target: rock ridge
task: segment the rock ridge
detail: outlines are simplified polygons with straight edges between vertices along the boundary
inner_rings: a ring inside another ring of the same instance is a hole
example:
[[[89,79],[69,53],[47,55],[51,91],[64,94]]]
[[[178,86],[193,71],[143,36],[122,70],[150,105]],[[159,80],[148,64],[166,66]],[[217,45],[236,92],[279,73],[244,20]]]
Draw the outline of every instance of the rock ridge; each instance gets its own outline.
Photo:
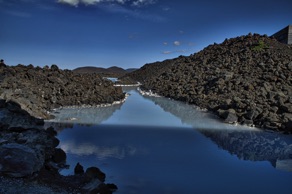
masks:
[[[22,109],[27,111],[31,115],[37,118],[42,118],[47,119],[50,117],[48,111],[54,108],[76,105],[78,106],[85,105],[95,105],[111,103],[122,100],[125,96],[125,95],[120,87],[114,87],[112,82],[102,78],[96,74],[76,74],[69,70],[61,70],[56,65],[52,65],[50,68],[47,66],[43,68],[37,67],[33,67],[32,65],[26,66],[20,64],[16,66],[0,66],[0,98],[9,101],[13,101],[18,103]]]
[[[235,38],[227,39],[222,43],[210,45],[201,51],[192,55],[187,57],[183,56],[170,60],[151,64],[147,64],[140,69],[129,74],[127,76],[143,84],[142,89],[151,90],[159,95],[186,102],[209,110],[215,113],[228,123],[236,123],[290,133],[292,132],[292,47],[281,43],[276,40],[265,35],[251,34],[244,36],[240,36]]]

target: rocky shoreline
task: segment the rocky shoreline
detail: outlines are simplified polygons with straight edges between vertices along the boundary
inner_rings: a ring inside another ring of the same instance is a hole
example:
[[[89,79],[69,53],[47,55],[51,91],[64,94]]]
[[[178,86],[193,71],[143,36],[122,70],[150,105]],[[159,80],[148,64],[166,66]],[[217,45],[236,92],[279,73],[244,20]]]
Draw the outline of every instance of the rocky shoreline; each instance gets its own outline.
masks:
[[[142,83],[141,89],[150,90],[159,95],[193,104],[201,108],[205,108],[214,113],[228,123],[235,123],[288,133],[292,133],[292,46],[280,43],[276,40],[265,35],[253,34],[229,39],[226,39],[223,43],[211,45],[199,52],[187,57],[181,56],[177,58],[151,64],[147,64],[140,69],[127,75],[129,80],[132,79]]]
[[[79,106],[83,105],[98,106],[102,104],[111,104],[117,101],[124,101],[125,95],[120,87],[115,87],[111,81],[105,80],[96,74],[84,75],[75,74],[71,71],[67,70],[60,70],[55,64],[50,67],[41,68],[37,67],[20,65],[14,67],[5,65],[3,60],[1,60],[0,67],[0,160],[0,193],[18,193],[22,191],[29,193],[68,193],[111,193],[117,190],[117,186],[113,184],[109,184],[105,183],[106,176],[101,170],[96,167],[91,167],[85,170],[80,164],[76,164],[75,171],[75,175],[69,176],[63,176],[59,174],[59,170],[66,167],[66,154],[62,149],[58,148],[59,141],[56,137],[57,133],[52,127],[44,128],[44,119],[50,118],[49,110],[65,106],[74,105]]]
[[[34,67],[31,65],[27,66],[21,65],[13,66],[0,65],[0,99],[3,99],[7,101],[12,100],[20,104],[21,108],[25,110],[33,116],[37,118],[47,119],[51,116],[47,112],[52,109],[67,106],[78,105],[76,106],[89,105],[93,106],[95,105],[111,103],[122,100],[125,96],[125,95],[120,87],[115,87],[111,81],[104,79],[97,74],[77,74],[72,71],[59,69],[56,65],[49,66],[42,68],[38,67]]]

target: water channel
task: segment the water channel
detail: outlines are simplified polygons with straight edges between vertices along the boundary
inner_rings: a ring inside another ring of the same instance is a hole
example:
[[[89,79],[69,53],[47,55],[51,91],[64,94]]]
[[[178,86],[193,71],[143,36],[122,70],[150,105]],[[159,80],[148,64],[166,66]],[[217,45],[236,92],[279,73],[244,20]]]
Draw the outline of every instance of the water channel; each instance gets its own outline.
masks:
[[[124,91],[130,94],[126,101],[122,104],[116,104],[110,107],[90,108],[64,108],[55,112],[56,118],[49,123],[58,130],[58,137],[61,141],[60,146],[67,154],[67,162],[71,167],[62,171],[64,175],[73,174],[74,167],[78,161],[86,168],[92,166],[97,166],[107,175],[106,182],[116,184],[119,188],[116,193],[125,194],[147,194],[151,193],[170,194],[182,193],[186,194],[203,193],[292,193],[292,136],[269,132],[247,127],[224,124],[211,114],[200,110],[190,105],[161,97],[142,96],[135,87],[123,87]]]

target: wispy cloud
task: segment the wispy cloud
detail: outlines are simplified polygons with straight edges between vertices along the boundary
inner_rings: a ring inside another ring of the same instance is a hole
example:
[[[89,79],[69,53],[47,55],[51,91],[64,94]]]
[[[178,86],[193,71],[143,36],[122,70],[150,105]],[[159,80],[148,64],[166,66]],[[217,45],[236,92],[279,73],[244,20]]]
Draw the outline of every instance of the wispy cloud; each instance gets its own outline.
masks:
[[[172,50],[172,49],[160,52],[163,54],[167,54],[182,53],[187,53],[191,51],[190,48],[193,47],[194,43],[190,42],[187,44],[183,44],[181,41],[175,40],[177,41],[173,41],[172,43],[172,48],[182,48],[180,47],[184,45],[185,47],[184,49],[176,50]],[[163,45],[167,47],[171,46],[171,44],[170,44],[167,42],[163,42]],[[187,49],[186,45],[189,47]]]
[[[138,6],[138,7],[147,5],[151,4],[155,4],[156,2],[156,0],[134,0],[132,3],[133,6]]]
[[[156,22],[162,22],[166,19],[160,16],[159,15],[146,13],[140,10],[134,10],[121,5],[115,4],[107,4],[105,5],[100,5],[101,8],[111,13],[116,14],[121,14],[128,15],[128,16],[144,20]]]
[[[163,51],[162,54],[167,54],[180,53],[186,53],[190,51],[188,50],[184,49],[186,50],[182,50],[170,51]]]
[[[18,17],[27,18],[31,17],[32,15],[29,13],[20,11],[8,10],[4,10],[4,13],[14,16]]]
[[[32,13],[31,9],[26,9],[33,7],[41,10],[48,11],[56,10],[56,8],[53,3],[49,3],[46,1],[30,0],[9,0],[11,1],[5,0],[0,0],[0,11],[6,14],[18,17],[27,18],[32,17],[33,15],[33,11]]]
[[[176,46],[180,46],[181,44],[181,42],[179,41],[175,41],[172,43]]]
[[[122,4],[126,4],[126,3],[136,7],[139,7],[148,5],[156,3],[156,0],[57,0],[58,3],[68,4],[69,5],[77,7],[79,4],[90,5],[94,5],[102,3],[113,3]]]
[[[170,10],[170,7],[162,7],[162,10],[166,12]]]
[[[195,46],[195,43],[191,42],[190,43],[189,41],[188,46]]]
[[[132,17],[149,21],[160,22],[166,21],[165,20],[165,18],[160,16],[156,14],[150,14],[142,11],[142,10],[136,8],[138,8],[144,6],[145,6],[156,3],[156,0],[57,0],[58,3],[66,4],[72,6],[77,7],[80,5],[92,6],[96,6],[110,13],[117,14],[124,14],[124,15]]]
[[[138,35],[137,33],[131,33],[133,34],[129,34],[128,39],[132,40],[137,39]]]
[[[162,54],[171,54],[173,52],[171,51],[163,51]]]

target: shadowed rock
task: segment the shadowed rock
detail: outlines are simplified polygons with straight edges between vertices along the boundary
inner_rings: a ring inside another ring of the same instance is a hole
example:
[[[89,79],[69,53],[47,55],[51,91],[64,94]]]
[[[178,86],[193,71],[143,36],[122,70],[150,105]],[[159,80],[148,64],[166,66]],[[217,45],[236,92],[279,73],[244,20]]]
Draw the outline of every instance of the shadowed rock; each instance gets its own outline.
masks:
[[[79,162],[78,162],[75,167],[74,169],[74,173],[75,175],[79,175],[84,174],[84,170],[82,164],[81,166]]]
[[[40,161],[40,158],[38,158],[36,153],[34,150],[27,146],[19,144],[13,143],[9,143],[11,144],[6,144],[0,147],[0,172],[4,174],[8,175],[12,177],[22,177],[29,176],[36,172],[40,170],[44,162],[45,161]]]
[[[66,106],[98,105],[104,103],[112,103],[123,99],[125,95],[120,87],[114,87],[112,82],[103,78],[96,74],[76,74],[69,70],[60,70],[57,65],[52,65],[51,68],[47,67],[43,68],[30,66],[19,65],[17,66],[0,66],[0,89],[1,91],[0,98],[9,101],[15,102],[24,110],[34,117],[39,118],[49,119],[50,117],[48,113],[51,109]]]

